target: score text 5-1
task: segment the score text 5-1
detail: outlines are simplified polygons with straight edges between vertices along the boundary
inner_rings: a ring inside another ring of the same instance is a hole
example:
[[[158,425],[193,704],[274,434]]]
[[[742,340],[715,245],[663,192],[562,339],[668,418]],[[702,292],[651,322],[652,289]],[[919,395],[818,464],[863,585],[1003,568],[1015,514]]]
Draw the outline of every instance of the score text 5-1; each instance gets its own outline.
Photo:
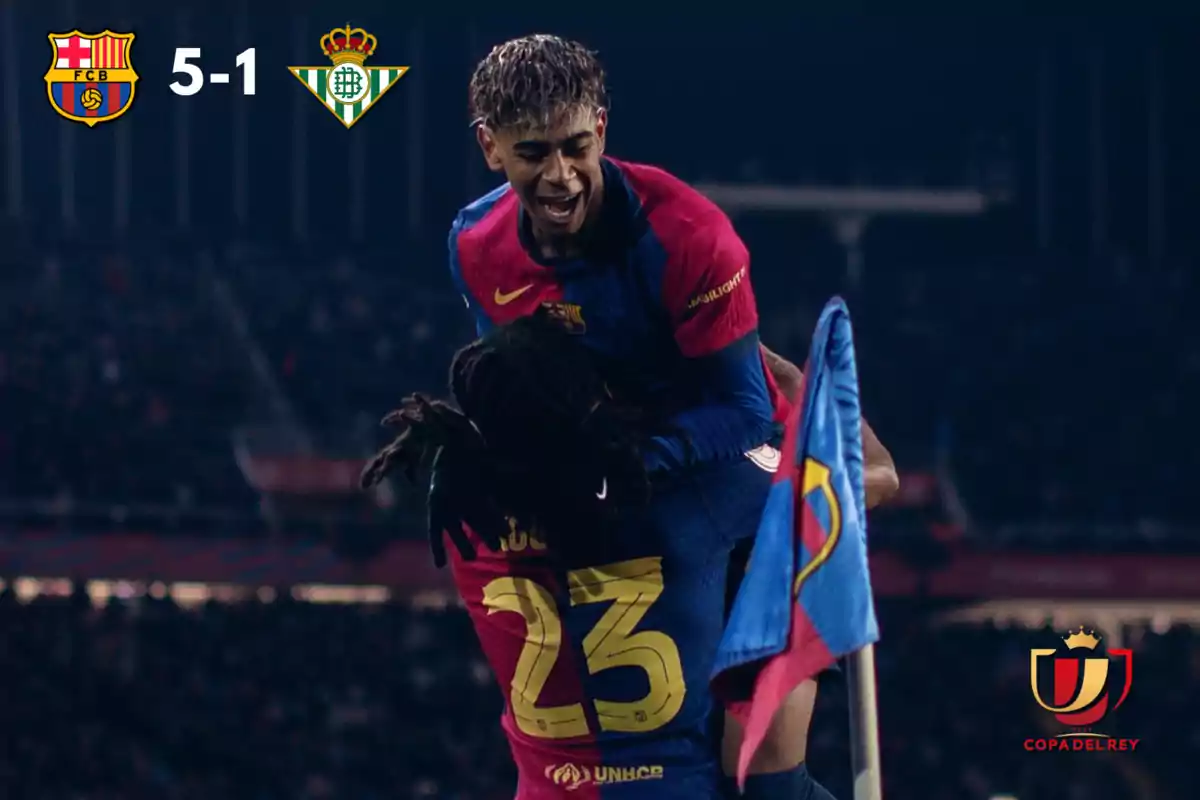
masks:
[[[182,96],[196,95],[205,85],[205,75],[194,61],[198,61],[201,56],[201,48],[178,47],[175,51],[173,74],[186,76],[186,82],[175,81],[168,87],[176,94]],[[236,66],[242,71],[242,95],[255,95],[255,48],[248,48],[239,54],[235,61]],[[220,83],[225,84],[230,82],[228,73],[212,73],[207,77],[211,83]]]

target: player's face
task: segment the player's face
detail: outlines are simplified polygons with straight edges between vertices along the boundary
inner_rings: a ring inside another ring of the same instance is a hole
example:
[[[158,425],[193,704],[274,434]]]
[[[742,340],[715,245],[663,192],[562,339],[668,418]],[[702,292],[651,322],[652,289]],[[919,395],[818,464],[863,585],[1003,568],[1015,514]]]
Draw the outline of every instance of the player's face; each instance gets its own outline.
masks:
[[[556,238],[579,233],[592,214],[599,210],[603,186],[601,161],[605,140],[606,116],[604,111],[580,109],[561,118],[548,128],[491,130],[483,127],[478,128],[478,140],[491,170],[503,173],[518,195],[533,224],[535,233],[548,238]]]

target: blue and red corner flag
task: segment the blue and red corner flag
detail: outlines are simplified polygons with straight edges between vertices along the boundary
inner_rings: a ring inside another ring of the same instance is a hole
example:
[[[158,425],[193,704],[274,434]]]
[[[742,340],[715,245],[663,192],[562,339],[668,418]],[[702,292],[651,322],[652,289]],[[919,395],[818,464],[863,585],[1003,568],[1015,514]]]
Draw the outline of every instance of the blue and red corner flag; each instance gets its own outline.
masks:
[[[833,665],[838,659],[879,639],[868,569],[860,403],[849,312],[841,298],[833,298],[823,309],[811,345],[802,396],[787,420],[782,461],[766,503],[749,562],[721,642],[713,675],[713,689],[745,729],[738,767],[738,782],[742,785],[750,761],[781,704],[796,686]]]

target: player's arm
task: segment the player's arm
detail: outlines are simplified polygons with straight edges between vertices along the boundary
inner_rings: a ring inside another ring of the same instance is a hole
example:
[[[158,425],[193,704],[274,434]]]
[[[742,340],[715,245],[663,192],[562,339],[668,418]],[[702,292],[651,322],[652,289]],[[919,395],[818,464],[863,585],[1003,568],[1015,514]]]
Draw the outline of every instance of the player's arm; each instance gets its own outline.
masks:
[[[899,480],[892,456],[864,418],[861,424],[864,461],[864,484],[867,508],[872,508],[892,497],[899,489]],[[761,344],[764,362],[784,394],[790,398],[796,398],[803,382],[803,373],[798,367]]]
[[[460,293],[467,308],[471,313],[475,326],[477,335],[481,336],[493,327],[494,323],[487,315],[481,304],[475,299],[463,276],[459,239],[460,234],[464,227],[465,221],[461,212],[453,224],[448,237],[448,253],[450,273],[456,289]]]
[[[674,337],[686,361],[685,391],[697,400],[672,419],[680,435],[657,440],[662,447],[648,457],[649,468],[668,468],[684,463],[689,455],[683,439],[690,445],[692,457],[702,462],[734,457],[770,439],[774,431],[773,410],[759,348],[757,311],[748,273],[748,252],[724,215],[714,214],[712,221],[697,230],[681,245],[677,259],[669,264],[663,279],[663,300],[674,328]]]

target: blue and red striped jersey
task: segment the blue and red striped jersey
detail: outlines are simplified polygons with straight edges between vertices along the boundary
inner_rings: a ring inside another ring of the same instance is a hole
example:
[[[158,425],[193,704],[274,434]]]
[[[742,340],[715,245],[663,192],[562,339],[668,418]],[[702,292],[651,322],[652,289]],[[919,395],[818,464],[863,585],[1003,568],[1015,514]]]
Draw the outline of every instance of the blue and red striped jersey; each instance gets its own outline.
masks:
[[[571,563],[563,565],[535,536],[514,530],[506,552],[454,563],[456,580],[508,702],[503,722],[521,775],[518,798],[564,797],[718,796],[719,778],[708,679],[723,628],[727,567],[734,540],[754,535],[771,475],[744,454],[766,443],[789,409],[761,360],[747,250],[723,212],[692,188],[659,168],[605,159],[601,236],[587,256],[574,259],[540,258],[518,197],[506,184],[462,209],[449,233],[450,270],[481,332],[546,307],[605,363],[606,376],[617,393],[669,413],[702,464],[696,481],[656,497],[650,511],[623,526],[600,551],[584,557],[572,543]],[[678,441],[662,443],[663,461],[648,466],[669,471],[685,460]]]
[[[450,559],[455,581],[507,703],[501,720],[519,773],[517,800],[568,798],[583,800],[704,799],[722,797],[718,736],[708,682],[723,630],[729,556],[735,541],[751,534],[759,522],[779,454],[764,447],[752,457],[707,465],[656,494],[653,504],[627,518],[600,542],[574,542],[560,548],[514,522],[501,552],[493,553],[480,546],[477,559],[465,562],[454,547]]]
[[[673,414],[676,426],[687,434],[700,461],[732,459],[770,439],[777,425],[786,418],[786,403],[764,366],[758,346],[756,305],[749,278],[749,253],[724,213],[700,193],[657,167],[604,159],[603,240],[587,258],[547,260],[531,252],[531,231],[517,196],[507,184],[474,201],[459,213],[450,232],[450,270],[481,332],[546,306],[602,358],[611,383],[617,390]],[[649,465],[654,468],[672,468],[684,459],[679,442],[663,442],[664,462]]]

